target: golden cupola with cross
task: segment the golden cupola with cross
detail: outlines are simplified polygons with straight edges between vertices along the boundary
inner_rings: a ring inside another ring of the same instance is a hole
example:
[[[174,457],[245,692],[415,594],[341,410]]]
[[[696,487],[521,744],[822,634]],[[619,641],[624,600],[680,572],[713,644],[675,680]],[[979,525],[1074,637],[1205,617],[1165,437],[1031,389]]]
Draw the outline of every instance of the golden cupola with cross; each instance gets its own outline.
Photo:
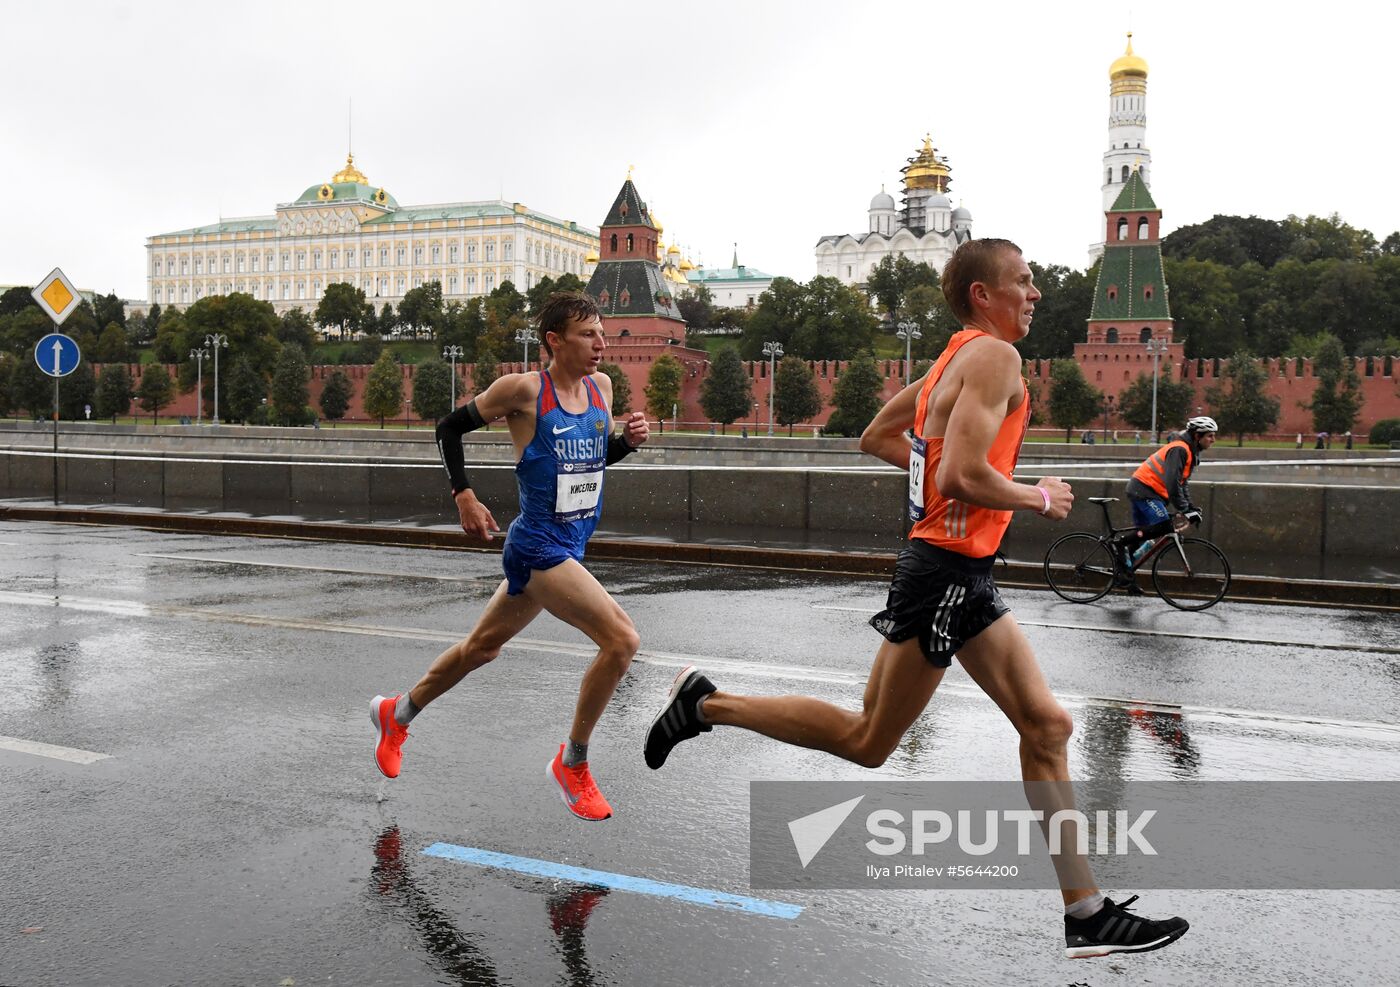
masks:
[[[945,156],[939,157],[937,148],[932,145],[931,136],[926,134],[921,150],[913,157],[909,158],[905,167],[901,169],[906,190],[928,190],[940,194],[946,194],[951,180],[951,169]]]

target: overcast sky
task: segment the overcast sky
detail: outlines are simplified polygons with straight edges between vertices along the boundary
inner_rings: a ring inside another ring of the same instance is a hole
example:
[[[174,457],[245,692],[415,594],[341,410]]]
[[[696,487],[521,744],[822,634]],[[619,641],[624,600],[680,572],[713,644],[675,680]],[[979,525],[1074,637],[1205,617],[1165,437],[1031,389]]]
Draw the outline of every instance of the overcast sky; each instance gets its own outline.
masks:
[[[1397,156],[1394,14],[1379,3],[1265,4],[1227,2],[1115,3],[773,2],[646,3],[304,2],[47,2],[5,5],[7,48],[0,72],[5,105],[0,181],[9,201],[0,224],[0,284],[31,284],[57,264],[81,287],[145,298],[145,237],[231,216],[267,215],[343,166],[352,96],[356,165],[404,205],[502,198],[596,228],[628,171],[673,238],[709,267],[728,266],[735,240],[747,265],[804,280],[814,274],[813,246],[820,235],[865,231],[869,199],[884,185],[897,195],[901,167],[928,131],[953,168],[952,198],[972,211],[975,235],[1015,238],[1031,259],[1083,268],[1101,222],[1101,157],[1107,145],[1108,65],[1122,52],[1127,28],[1150,67],[1147,109],[1153,184],[1167,231],[1226,212],[1267,217],[1334,212],[1382,238],[1400,227],[1400,200],[1391,177]]]

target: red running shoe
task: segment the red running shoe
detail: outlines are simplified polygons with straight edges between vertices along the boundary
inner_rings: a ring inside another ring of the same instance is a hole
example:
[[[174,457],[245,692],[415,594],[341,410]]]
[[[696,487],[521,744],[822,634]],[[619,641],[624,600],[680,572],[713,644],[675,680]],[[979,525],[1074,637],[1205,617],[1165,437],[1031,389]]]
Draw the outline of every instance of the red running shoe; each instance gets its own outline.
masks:
[[[402,746],[408,737],[408,728],[397,723],[394,713],[398,696],[390,698],[377,696],[372,700],[370,712],[371,722],[376,732],[375,761],[380,772],[386,777],[391,779],[399,777],[402,758]]]
[[[590,773],[587,761],[572,767],[565,766],[562,760],[564,747],[562,743],[558,752],[547,766],[547,774],[558,785],[562,799],[570,811],[579,818],[589,821],[600,821],[610,818],[612,814],[610,805],[599,790]]]

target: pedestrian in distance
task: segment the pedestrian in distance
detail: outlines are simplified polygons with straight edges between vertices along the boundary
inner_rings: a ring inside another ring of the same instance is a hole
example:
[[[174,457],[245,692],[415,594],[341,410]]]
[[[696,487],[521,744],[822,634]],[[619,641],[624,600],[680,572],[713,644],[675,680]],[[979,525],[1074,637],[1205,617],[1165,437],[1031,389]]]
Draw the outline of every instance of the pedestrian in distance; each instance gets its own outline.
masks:
[[[505,575],[468,637],[441,653],[413,688],[392,697],[376,696],[371,704],[376,766],[388,779],[399,776],[409,725],[420,712],[472,672],[497,658],[502,648],[544,610],[586,634],[600,649],[583,676],[571,726],[545,770],[570,812],[590,822],[610,818],[612,810],[592,776],[587,757],[591,734],[640,645],[633,622],[581,562],[601,512],[605,469],[648,441],[648,426],[641,412],[625,415],[620,434],[613,434],[611,379],[598,369],[607,344],[598,308],[591,298],[578,292],[556,292],[547,299],[539,315],[540,339],[550,361],[546,370],[504,375],[437,424],[437,443],[463,530],[484,541],[499,529],[489,508],[479,500],[468,482],[461,436],[504,417],[515,450],[520,512],[507,533],[501,557]]]
[[[925,377],[902,390],[876,416],[861,437],[861,449],[909,473],[910,544],[899,554],[884,610],[870,621],[881,637],[859,712],[804,696],[752,696],[720,691],[698,668],[683,668],[647,735],[644,753],[649,768],[661,768],[676,745],[720,726],[740,727],[788,744],[823,751],[866,767],[880,767],[928,704],[955,655],[975,683],[1001,708],[1020,735],[1020,762],[1029,800],[1048,820],[1056,810],[1074,806],[1066,751],[1074,722],[1050,690],[1030,644],[999,594],[991,571],[995,555],[1015,511],[1032,511],[1057,522],[1068,516],[1074,500],[1070,485],[1050,476],[1031,486],[1011,479],[1029,421],[1030,399],[1015,343],[1027,335],[1040,294],[1019,248],[1007,240],[985,239],[962,243],[942,273],[942,291],[962,325]],[[1067,955],[1073,958],[1157,949],[1178,939],[1189,927],[1183,919],[1151,920],[1123,910],[1133,899],[1119,903],[1105,897],[1094,884],[1085,858],[1072,851],[1052,856],[1062,887]]]

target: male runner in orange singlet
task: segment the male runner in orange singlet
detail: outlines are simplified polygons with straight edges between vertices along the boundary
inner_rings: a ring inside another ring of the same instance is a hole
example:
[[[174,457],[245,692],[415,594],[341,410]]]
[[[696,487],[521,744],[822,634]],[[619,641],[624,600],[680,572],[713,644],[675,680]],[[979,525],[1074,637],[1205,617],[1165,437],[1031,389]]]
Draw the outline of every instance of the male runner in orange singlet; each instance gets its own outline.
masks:
[[[1014,510],[1030,510],[1059,521],[1068,515],[1074,499],[1068,484],[1049,476],[1034,487],[1012,481],[1012,474],[1029,419],[1030,403],[1015,342],[1026,336],[1039,295],[1019,248],[1006,240],[984,239],[963,243],[942,273],[945,298],[963,325],[926,376],[891,399],[862,434],[861,449],[910,473],[911,542],[899,555],[885,609],[870,621],[884,637],[870,674],[861,711],[854,712],[806,696],[757,697],[721,692],[697,669],[683,669],[646,737],[647,765],[658,769],[676,744],[720,725],[739,726],[793,745],[825,751],[870,768],[880,766],[926,707],[955,653],[972,679],[996,702],[1019,732],[1023,781],[1058,783],[1027,788],[1053,792],[1054,808],[1073,807],[1066,754],[1073,720],[1051,693],[1030,645],[996,589],[991,565]],[[1182,918],[1154,921],[1136,916],[1097,891],[1082,860],[1055,859],[1063,886],[1071,873],[1090,886],[1064,887],[1066,954],[1073,958],[1158,949],[1180,937],[1188,927]]]

